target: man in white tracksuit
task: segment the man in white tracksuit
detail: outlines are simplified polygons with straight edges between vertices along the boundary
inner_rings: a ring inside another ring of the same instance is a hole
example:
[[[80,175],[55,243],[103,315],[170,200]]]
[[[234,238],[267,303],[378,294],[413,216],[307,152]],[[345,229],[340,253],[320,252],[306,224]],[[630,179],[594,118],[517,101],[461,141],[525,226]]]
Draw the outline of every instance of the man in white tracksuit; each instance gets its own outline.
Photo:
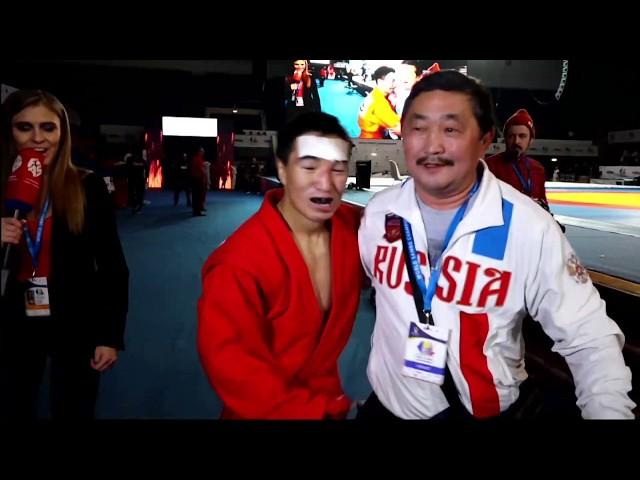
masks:
[[[623,335],[616,323],[606,316],[605,305],[556,222],[532,200],[496,178],[481,159],[494,137],[493,105],[489,91],[473,79],[455,71],[442,71],[421,79],[412,90],[402,116],[403,149],[411,179],[376,194],[367,205],[359,232],[361,261],[376,291],[376,321],[367,373],[374,392],[360,409],[359,418],[389,418],[416,419],[451,418],[455,401],[464,418],[492,419],[507,416],[517,403],[521,385],[526,378],[522,322],[528,312],[554,342],[553,350],[564,356],[573,374],[578,405],[584,418],[633,418],[634,403],[630,400],[631,374],[622,357]],[[453,386],[454,395],[442,393],[445,385]]]

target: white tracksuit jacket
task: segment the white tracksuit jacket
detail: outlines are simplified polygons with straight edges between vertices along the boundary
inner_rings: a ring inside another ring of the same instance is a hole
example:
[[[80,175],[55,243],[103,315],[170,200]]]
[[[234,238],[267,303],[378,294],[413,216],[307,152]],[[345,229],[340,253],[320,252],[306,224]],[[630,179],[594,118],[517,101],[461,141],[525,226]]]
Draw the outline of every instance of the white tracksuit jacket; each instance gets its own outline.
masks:
[[[477,418],[494,416],[508,408],[519,396],[519,384],[527,378],[524,362],[524,347],[521,329],[523,319],[528,311],[554,342],[553,350],[563,355],[571,369],[576,387],[577,402],[584,418],[633,418],[634,404],[627,395],[631,388],[631,371],[625,366],[621,350],[625,339],[617,324],[606,315],[605,305],[553,217],[528,198],[494,176],[485,166],[480,186],[442,257],[442,269],[432,307],[435,324],[450,328],[447,362],[464,406]],[[411,178],[403,183],[378,192],[367,204],[359,232],[359,243],[362,263],[376,290],[376,320],[367,372],[371,385],[383,405],[398,417],[409,419],[431,418],[449,406],[439,386],[401,374],[410,321],[418,321],[401,241],[392,235],[393,243],[385,239],[385,214],[393,213],[410,221],[425,281],[429,282],[428,252],[424,225],[416,199],[414,182]]]

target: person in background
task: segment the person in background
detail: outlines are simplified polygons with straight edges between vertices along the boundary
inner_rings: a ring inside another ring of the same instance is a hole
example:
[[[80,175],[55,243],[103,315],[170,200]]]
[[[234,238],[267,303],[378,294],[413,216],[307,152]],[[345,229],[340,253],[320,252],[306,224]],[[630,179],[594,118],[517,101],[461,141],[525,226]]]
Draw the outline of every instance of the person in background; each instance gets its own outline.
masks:
[[[498,178],[535,201],[548,211],[549,209],[545,187],[546,175],[544,166],[533,158],[529,157],[526,153],[535,138],[535,128],[532,118],[525,109],[520,109],[505,122],[503,133],[505,140],[505,151],[486,158],[486,163],[493,174]]]
[[[358,116],[358,125],[361,130],[359,138],[374,139],[384,139],[387,131],[388,130],[399,136],[400,132],[400,117],[395,111],[389,100],[389,96],[394,91],[396,84],[395,71],[392,67],[382,66],[374,71],[372,78],[377,84],[364,100],[360,108]]]
[[[175,166],[174,189],[174,206],[178,206],[180,192],[184,191],[188,208],[192,205],[191,197],[191,190],[190,186],[188,158],[186,153],[183,153],[178,159]]]
[[[205,216],[206,187],[207,181],[205,170],[205,150],[201,146],[193,157],[190,166],[190,172],[192,196],[192,204],[193,216]]]
[[[309,62],[306,60],[294,60],[293,65],[294,70],[292,74],[285,77],[284,87],[285,109],[286,121],[291,121],[299,114],[312,111],[321,112],[320,96],[318,92],[316,83],[313,79],[309,69]]]
[[[127,166],[128,175],[129,197],[129,203],[134,214],[139,212],[144,205],[144,194],[145,190],[147,165],[141,157],[129,151],[125,156],[125,162]]]

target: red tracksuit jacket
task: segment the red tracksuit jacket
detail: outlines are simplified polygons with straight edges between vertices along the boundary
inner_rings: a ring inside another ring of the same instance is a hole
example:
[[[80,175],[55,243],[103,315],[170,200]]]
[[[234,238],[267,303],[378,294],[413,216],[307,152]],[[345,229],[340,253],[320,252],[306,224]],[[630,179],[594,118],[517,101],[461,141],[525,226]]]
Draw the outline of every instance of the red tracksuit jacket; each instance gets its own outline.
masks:
[[[505,158],[504,151],[488,158],[485,160],[491,172],[499,179],[507,183],[522,193],[534,199],[541,199],[548,204],[545,188],[546,174],[544,166],[537,161],[530,157],[521,156],[517,163],[517,167],[524,181],[528,183],[531,178],[531,192],[527,193],[524,186],[513,169],[512,162]]]
[[[357,230],[360,213],[354,208],[343,204],[331,220],[332,305],[326,321],[317,301],[307,266],[288,227],[275,206],[284,192],[278,189],[268,192],[259,211],[242,225],[207,259],[202,271],[203,291],[198,304],[198,348],[202,364],[212,386],[223,402],[222,418],[239,419],[317,419],[346,416],[350,401],[338,403],[341,410],[337,415],[335,399],[343,394],[338,371],[337,361],[350,336],[359,302],[362,274],[358,251]]]

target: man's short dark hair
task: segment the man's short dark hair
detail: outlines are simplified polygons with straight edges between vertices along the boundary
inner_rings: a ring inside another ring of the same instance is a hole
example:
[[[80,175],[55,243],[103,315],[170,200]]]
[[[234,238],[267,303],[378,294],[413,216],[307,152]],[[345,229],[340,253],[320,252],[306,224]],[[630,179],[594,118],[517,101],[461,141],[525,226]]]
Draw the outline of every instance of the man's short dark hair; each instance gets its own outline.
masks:
[[[376,81],[380,79],[384,79],[384,77],[390,73],[395,72],[395,69],[392,68],[387,66],[382,66],[378,68],[377,68],[372,75],[372,81]]]
[[[405,103],[402,115],[402,122],[404,122],[406,116],[414,99],[424,92],[439,90],[451,92],[458,92],[466,94],[471,98],[472,104],[472,110],[481,131],[482,135],[492,130],[495,126],[495,112],[494,105],[490,91],[476,79],[466,75],[456,70],[443,70],[424,77],[414,85]]]
[[[401,63],[401,64],[406,65],[410,65],[415,67],[416,74],[418,75],[420,74],[422,70],[420,66],[420,62],[417,60],[403,60]]]
[[[305,134],[313,132],[318,133],[324,136],[336,136],[352,145],[351,139],[336,117],[323,112],[306,112],[297,116],[280,130],[278,134],[277,141],[276,156],[283,164],[287,164],[296,139]]]

